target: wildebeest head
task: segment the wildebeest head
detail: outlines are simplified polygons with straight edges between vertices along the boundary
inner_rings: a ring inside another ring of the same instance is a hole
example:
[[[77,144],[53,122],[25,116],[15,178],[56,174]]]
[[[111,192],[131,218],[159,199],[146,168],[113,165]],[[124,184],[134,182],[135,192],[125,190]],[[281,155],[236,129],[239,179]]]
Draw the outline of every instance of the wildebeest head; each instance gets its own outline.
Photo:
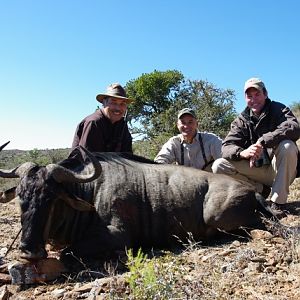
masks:
[[[0,177],[11,178],[15,178],[19,177],[20,181],[17,187],[8,190],[0,194],[0,202],[7,202],[18,196],[21,210],[21,219],[22,231],[20,247],[22,252],[21,257],[28,259],[37,259],[46,257],[45,244],[47,239],[49,220],[51,217],[51,208],[55,201],[64,200],[75,209],[84,210],[91,210],[92,206],[86,202],[75,198],[68,194],[64,191],[62,183],[67,182],[87,183],[92,181],[100,175],[101,171],[101,166],[97,159],[87,151],[83,149],[87,154],[91,161],[93,167],[87,175],[87,170],[80,173],[76,173],[57,164],[50,164],[46,166],[39,166],[33,163],[25,163],[18,167],[12,170],[0,170]]]

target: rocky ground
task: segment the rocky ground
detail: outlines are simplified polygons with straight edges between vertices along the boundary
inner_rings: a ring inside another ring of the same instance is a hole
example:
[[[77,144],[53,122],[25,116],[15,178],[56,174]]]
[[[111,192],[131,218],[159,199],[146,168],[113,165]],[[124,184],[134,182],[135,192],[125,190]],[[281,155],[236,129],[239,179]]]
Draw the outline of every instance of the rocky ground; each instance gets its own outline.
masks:
[[[277,226],[269,222],[270,231],[245,229],[246,235],[242,236],[231,236],[217,244],[206,245],[192,241],[179,253],[167,253],[163,258],[152,260],[152,264],[147,267],[156,277],[155,289],[150,289],[141,278],[145,278],[145,273],[140,273],[135,278],[125,267],[124,262],[126,257],[124,252],[120,261],[99,262],[89,265],[84,265],[80,272],[66,273],[47,283],[20,286],[11,283],[11,278],[7,271],[7,266],[18,258],[18,249],[19,238],[17,238],[11,250],[6,257],[3,257],[17,235],[20,228],[20,221],[16,203],[0,204],[0,300],[11,299],[290,299],[300,299],[300,237],[287,231],[279,230]],[[289,200],[288,215],[280,220],[283,223],[290,226],[300,226],[300,184],[297,180],[292,187]],[[136,285],[129,285],[130,280],[136,280]]]

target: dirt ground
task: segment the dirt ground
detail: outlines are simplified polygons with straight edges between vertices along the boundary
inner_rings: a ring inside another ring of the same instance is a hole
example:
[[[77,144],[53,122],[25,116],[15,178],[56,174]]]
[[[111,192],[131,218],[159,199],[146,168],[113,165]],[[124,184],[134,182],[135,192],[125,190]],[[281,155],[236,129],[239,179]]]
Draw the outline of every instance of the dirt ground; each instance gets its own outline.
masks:
[[[249,231],[249,239],[234,238],[225,243],[212,246],[204,246],[198,245],[189,248],[177,255],[183,271],[176,280],[176,287],[182,291],[181,296],[175,299],[300,299],[300,239],[298,235],[284,234],[257,230]],[[124,279],[124,268],[115,268],[113,272],[106,269],[106,274],[93,279],[90,272],[87,277],[82,273],[76,276],[64,275],[53,281],[42,284],[23,286],[11,284],[5,266],[18,258],[18,249],[19,238],[17,238],[11,250],[4,259],[4,255],[16,236],[20,228],[18,208],[14,200],[10,203],[0,205],[0,274],[0,300],[13,299],[133,299],[128,292],[128,287]],[[289,200],[288,215],[280,220],[283,223],[290,226],[300,226],[300,183],[297,179],[291,188]],[[112,289],[119,290],[114,295]],[[154,299],[165,299],[158,297]]]

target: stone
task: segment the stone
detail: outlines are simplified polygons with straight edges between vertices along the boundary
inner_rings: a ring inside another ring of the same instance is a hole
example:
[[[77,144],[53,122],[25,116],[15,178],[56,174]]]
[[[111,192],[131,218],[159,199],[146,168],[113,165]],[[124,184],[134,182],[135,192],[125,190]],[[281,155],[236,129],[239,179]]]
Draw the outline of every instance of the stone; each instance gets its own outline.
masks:
[[[0,257],[4,257],[7,252],[8,248],[6,247],[2,247],[4,248],[0,248]]]
[[[230,248],[235,247],[240,247],[241,246],[241,242],[237,240],[236,240],[232,242],[230,246]]]
[[[75,292],[84,293],[88,292],[92,289],[94,284],[93,282],[89,282],[89,283],[83,285],[79,287],[74,288],[73,292],[74,291]]]
[[[12,284],[29,284],[40,283],[50,281],[55,279],[61,275],[66,269],[62,263],[58,259],[54,258],[45,258],[47,259],[42,259],[38,261],[33,262],[25,261],[19,262],[15,262],[9,265],[8,268],[9,273],[12,279]]]
[[[63,289],[56,289],[51,292],[51,295],[54,297],[58,298],[63,297],[66,292],[66,290],[62,288]]]
[[[8,274],[0,273],[0,284],[7,284],[11,283],[12,279],[10,275]]]
[[[263,267],[261,263],[259,262],[249,262],[247,268],[247,270],[251,272],[251,271],[254,272],[258,273],[263,271]]]
[[[8,300],[12,294],[11,294],[7,288],[7,286],[5,285],[1,287],[0,290],[0,300]]]
[[[8,263],[0,265],[0,273],[8,273]]]
[[[255,230],[251,230],[250,234],[253,240],[254,239],[269,239],[273,238],[273,236],[270,232],[263,230],[253,229]]]

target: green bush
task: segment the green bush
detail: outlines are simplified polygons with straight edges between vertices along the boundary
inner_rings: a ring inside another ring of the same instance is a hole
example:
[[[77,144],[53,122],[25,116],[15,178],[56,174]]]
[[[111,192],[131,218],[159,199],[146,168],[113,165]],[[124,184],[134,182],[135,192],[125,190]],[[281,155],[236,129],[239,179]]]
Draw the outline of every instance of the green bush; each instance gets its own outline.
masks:
[[[178,275],[179,273],[182,277],[186,272],[181,266],[179,261],[171,254],[167,254],[161,257],[148,259],[147,254],[144,254],[140,248],[135,257],[133,252],[130,248],[127,252],[127,266],[129,270],[125,280],[128,282],[130,289],[130,295],[129,299],[142,299],[153,300],[157,299],[161,300],[176,299],[183,299],[184,294],[180,295],[177,288],[176,289]]]

